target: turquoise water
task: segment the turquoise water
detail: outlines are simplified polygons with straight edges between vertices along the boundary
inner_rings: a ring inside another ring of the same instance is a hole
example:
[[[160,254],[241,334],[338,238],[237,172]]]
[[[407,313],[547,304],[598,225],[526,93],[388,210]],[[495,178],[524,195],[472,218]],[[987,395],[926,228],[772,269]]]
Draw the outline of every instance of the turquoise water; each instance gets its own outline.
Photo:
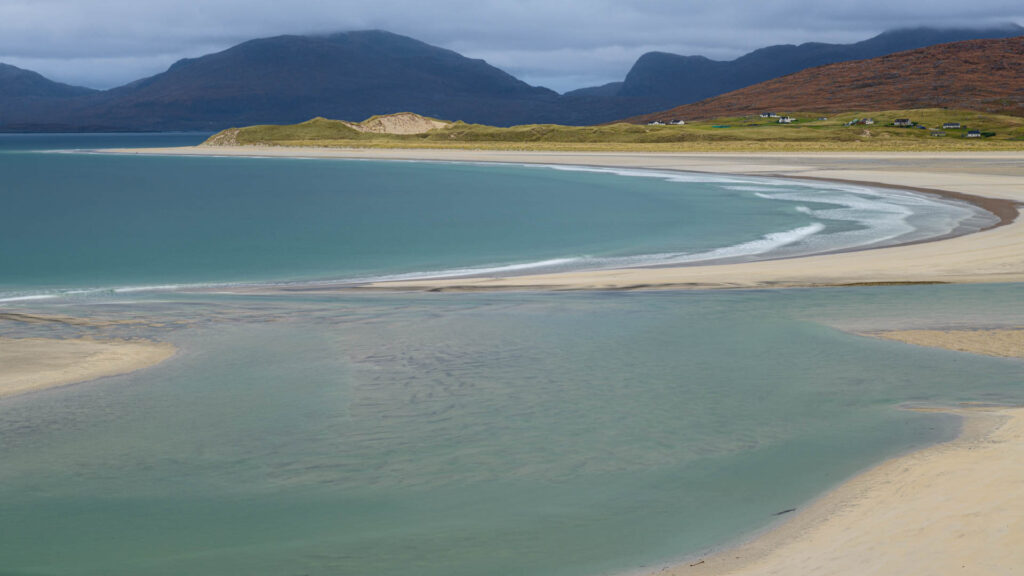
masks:
[[[859,331],[899,327],[1021,326],[1023,285],[885,287],[811,290],[632,293],[257,295],[188,294],[158,285],[266,283],[443,273],[477,267],[513,267],[556,258],[571,268],[611,262],[676,260],[707,253],[753,258],[878,241],[887,235],[934,234],[985,220],[960,206],[843,187],[818,189],[778,181],[466,165],[242,159],[142,158],[25,151],[195,142],[201,135],[137,135],[112,137],[1,137],[0,337],[148,338],[173,342],[180,350],[173,359],[146,371],[0,401],[0,575],[409,575],[599,575],[652,567],[735,541],[874,462],[955,435],[958,423],[948,416],[900,411],[900,405],[973,401],[1024,404],[1024,363],[907,346],[855,335]],[[1,315],[7,311],[116,320],[98,326],[23,322]],[[772,235],[812,227],[814,231],[787,244]]]
[[[462,164],[286,159],[149,157],[57,153],[60,137],[19,139],[9,136],[0,160],[3,225],[0,229],[0,300],[174,286],[361,280],[487,273],[518,273],[778,257],[914,240],[989,225],[995,217],[966,205],[897,192],[845,185],[693,174]],[[77,138],[62,142],[67,148],[118,145],[118,138]],[[155,145],[156,136],[134,136],[124,145]],[[177,144],[197,135],[164,136]]]

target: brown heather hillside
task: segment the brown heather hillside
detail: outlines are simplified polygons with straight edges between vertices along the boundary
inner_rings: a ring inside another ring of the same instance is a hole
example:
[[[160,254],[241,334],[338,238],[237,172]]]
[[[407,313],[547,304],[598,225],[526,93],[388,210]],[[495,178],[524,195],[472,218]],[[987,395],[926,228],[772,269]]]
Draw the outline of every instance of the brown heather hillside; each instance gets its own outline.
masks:
[[[872,59],[831,64],[809,69],[701,101],[661,112],[630,118],[627,122],[640,123],[678,119],[691,120],[754,114],[764,111],[783,113],[794,111],[827,113],[925,108],[955,108],[1024,116],[1024,36],[1006,39],[974,40],[931,46]]]

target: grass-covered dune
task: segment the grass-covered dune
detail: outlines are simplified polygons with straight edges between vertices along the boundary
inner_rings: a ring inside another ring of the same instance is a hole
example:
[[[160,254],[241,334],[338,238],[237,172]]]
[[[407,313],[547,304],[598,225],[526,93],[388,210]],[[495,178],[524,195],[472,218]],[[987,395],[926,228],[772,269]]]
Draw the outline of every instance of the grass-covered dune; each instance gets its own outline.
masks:
[[[374,117],[358,123],[318,118],[295,125],[260,125],[226,130],[210,138],[205,145],[433,148],[460,148],[529,150],[744,151],[771,151],[1016,150],[1024,150],[1024,118],[964,110],[920,109],[845,113],[822,119],[819,113],[779,112],[797,119],[793,124],[779,124],[777,120],[751,116],[719,118],[680,125],[643,125],[623,123],[583,127],[546,124],[501,127],[423,119],[424,130],[418,133],[395,134],[379,129],[390,117]],[[908,118],[917,124],[913,127],[896,127],[891,124],[898,118]],[[845,125],[851,120],[873,118],[874,124]],[[968,130],[979,130],[985,135],[980,138],[966,138]],[[942,124],[957,121],[962,127],[958,129],[943,129]]]

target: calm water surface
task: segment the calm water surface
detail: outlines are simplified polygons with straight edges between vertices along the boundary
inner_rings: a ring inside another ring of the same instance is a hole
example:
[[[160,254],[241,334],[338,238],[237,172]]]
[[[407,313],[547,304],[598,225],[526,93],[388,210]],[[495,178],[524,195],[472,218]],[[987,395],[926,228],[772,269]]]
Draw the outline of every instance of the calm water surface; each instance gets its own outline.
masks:
[[[974,401],[1024,403],[1024,363],[908,346],[855,335],[859,331],[896,327],[1018,326],[1024,324],[1023,285],[888,287],[810,290],[636,293],[448,294],[250,297],[122,288],[159,283],[275,282],[519,263],[576,254],[607,258],[720,249],[821,222],[836,234],[881,230],[854,217],[828,219],[819,210],[861,210],[756,196],[812,193],[745,182],[686,183],[658,178],[534,168],[228,159],[129,158],[26,152],[22,143],[0,154],[4,201],[22,212],[3,211],[0,312],[43,313],[120,321],[94,326],[0,321],[0,337],[149,338],[174,342],[180,351],[172,360],[142,372],[0,401],[0,575],[505,575],[576,576],[618,573],[667,562],[733,541],[880,459],[953,436],[958,424],[948,416],[900,411],[900,405]],[[862,208],[887,225],[953,226],[955,213],[925,205],[904,215],[910,201]],[[391,180],[405,184],[380,184],[381,197],[353,188],[338,205],[331,182]],[[287,211],[282,191],[333,216]],[[390,206],[402,226],[374,233]],[[745,210],[757,230],[727,218],[731,210]],[[504,208],[498,200],[509,193],[525,197],[524,204]],[[381,242],[354,252],[368,233]],[[82,146],[40,138],[56,149]],[[139,136],[140,146],[165,136]],[[451,227],[430,236],[440,221]]]
[[[709,175],[533,166],[249,158],[152,157],[62,153],[55,149],[196,142],[202,136],[180,135],[0,137],[0,224],[0,302],[47,296],[73,296],[180,286],[362,280],[492,273],[517,273],[766,258],[908,241],[982,227],[995,221],[993,215],[967,205],[923,196],[848,185]]]
[[[146,372],[6,400],[0,408],[0,557],[8,574],[410,574],[607,574],[670,560],[729,542],[873,462],[955,434],[955,421],[896,409],[901,403],[1024,402],[1022,361],[993,359],[878,341],[839,330],[900,325],[950,326],[966,320],[992,326],[1023,323],[1020,285],[978,287],[881,288],[739,292],[525,294],[262,298],[158,297],[131,302],[35,306],[35,311],[161,323],[76,328],[0,323],[4,335],[143,336],[169,340],[181,347],[177,358]]]

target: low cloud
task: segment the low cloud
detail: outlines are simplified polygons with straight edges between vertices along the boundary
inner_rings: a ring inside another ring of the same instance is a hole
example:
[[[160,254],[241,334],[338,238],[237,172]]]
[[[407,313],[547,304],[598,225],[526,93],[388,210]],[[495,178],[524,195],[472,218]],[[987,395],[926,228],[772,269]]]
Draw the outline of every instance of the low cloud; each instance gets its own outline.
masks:
[[[640,54],[652,50],[730,59],[762,46],[784,43],[857,41],[892,28],[922,25],[946,27],[979,26],[1024,21],[1024,6],[1019,1],[979,0],[970,3],[948,0],[863,1],[855,3],[824,3],[817,0],[720,0],[713,2],[662,0],[526,0],[487,3],[465,0],[379,0],[374,2],[322,0],[217,0],[107,0],[99,3],[80,0],[0,0],[0,61],[33,69],[56,80],[104,89],[159,72],[178,59],[218,51],[248,39],[283,34],[306,34],[377,28],[403,34],[489,62],[529,82],[562,91],[621,79]]]

